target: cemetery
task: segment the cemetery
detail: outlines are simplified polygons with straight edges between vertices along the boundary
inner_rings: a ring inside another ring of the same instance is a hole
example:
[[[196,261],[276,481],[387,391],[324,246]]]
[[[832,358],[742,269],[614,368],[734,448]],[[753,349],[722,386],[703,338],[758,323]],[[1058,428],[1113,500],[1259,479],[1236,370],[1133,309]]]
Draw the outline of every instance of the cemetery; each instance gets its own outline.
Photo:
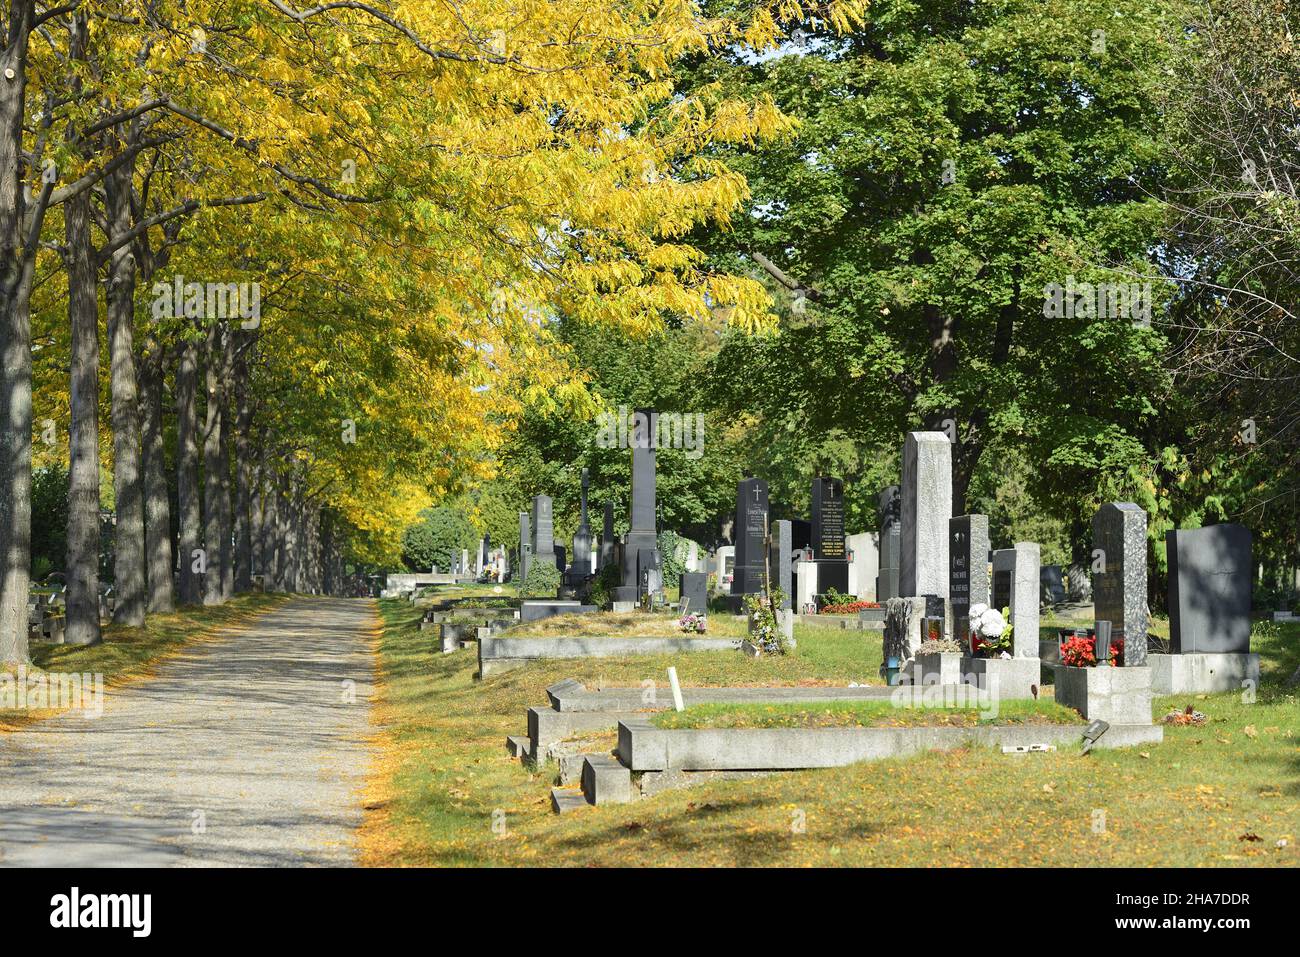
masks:
[[[757,3],[295,3],[110,5],[11,0],[0,143],[7,260],[0,298],[0,687],[59,687],[84,674],[106,690],[99,710],[13,695],[0,702],[0,865],[431,866],[1203,867],[1300,865],[1300,436],[1297,420],[1300,102],[1300,5],[1270,0]]]
[[[526,578],[493,586],[499,609],[466,607],[449,598],[424,616],[452,640],[441,651],[477,645],[477,662],[458,666],[486,699],[519,702],[505,714],[504,754],[520,763],[514,784],[549,794],[549,808],[566,819],[594,805],[662,806],[676,791],[789,784],[838,768],[866,768],[947,753],[952,761],[1023,767],[1050,759],[1096,761],[1112,751],[1151,761],[1174,731],[1161,712],[1161,698],[1251,694],[1260,680],[1259,653],[1251,652],[1250,535],[1238,525],[1170,533],[1170,617],[1155,633],[1147,608],[1147,514],[1133,503],[1105,503],[1094,512],[1090,536],[1098,559],[1085,580],[1091,623],[1049,627],[1057,608],[1068,606],[1063,570],[1045,575],[1038,542],[994,548],[988,515],[952,515],[952,449],[944,433],[913,432],[904,436],[898,481],[875,495],[881,532],[847,535],[842,509],[844,484],[833,477],[813,480],[810,519],[772,519],[771,489],[761,478],[744,478],[735,488],[734,545],[719,546],[673,588],[666,587],[658,544],[655,450],[630,443],[631,507],[624,536],[615,535],[616,511],[607,503],[602,533],[588,537],[589,476],[583,474],[572,552],[554,543],[553,504],[541,495],[520,518],[520,553],[513,559]],[[545,554],[551,591],[541,595],[526,584]],[[852,567],[869,550],[871,575]],[[654,412],[644,408],[636,422],[654,424]],[[851,593],[849,581],[871,587]]]

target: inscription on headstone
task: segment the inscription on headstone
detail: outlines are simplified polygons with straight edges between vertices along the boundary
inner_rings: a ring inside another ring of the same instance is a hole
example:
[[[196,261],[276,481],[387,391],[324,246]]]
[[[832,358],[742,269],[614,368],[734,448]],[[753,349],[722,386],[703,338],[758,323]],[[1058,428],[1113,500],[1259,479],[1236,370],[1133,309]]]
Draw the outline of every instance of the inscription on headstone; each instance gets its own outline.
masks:
[[[812,531],[812,545],[815,560],[846,560],[843,485],[840,479],[828,477],[813,478],[811,509]]]

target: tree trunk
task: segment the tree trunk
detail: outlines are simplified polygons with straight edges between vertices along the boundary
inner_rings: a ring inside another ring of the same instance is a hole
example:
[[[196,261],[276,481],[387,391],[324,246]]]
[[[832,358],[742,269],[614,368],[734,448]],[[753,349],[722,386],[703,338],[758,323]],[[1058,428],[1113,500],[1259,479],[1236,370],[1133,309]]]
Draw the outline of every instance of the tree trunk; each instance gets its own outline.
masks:
[[[263,586],[265,591],[280,591],[280,581],[278,573],[279,553],[278,475],[268,470],[265,475],[263,488],[262,561],[261,570],[263,577]]]
[[[199,548],[201,525],[198,466],[197,417],[198,364],[196,344],[187,340],[183,344],[175,376],[177,427],[177,456],[178,537],[180,597],[183,604],[197,604],[201,599],[201,579],[193,567]]]
[[[223,478],[228,469],[222,437],[224,404],[222,370],[224,327],[217,323],[209,333],[206,355],[206,412],[203,449],[203,509],[204,549],[206,557],[206,574],[204,578],[203,601],[206,606],[224,602],[222,561],[230,550],[223,540],[228,527],[224,521],[229,515],[229,504],[221,501],[227,490]]]
[[[114,561],[115,623],[134,626],[144,624],[146,606],[145,533],[141,462],[139,407],[134,348],[134,302],[136,263],[129,243],[113,251],[110,262],[107,295],[111,383],[111,415],[114,457],[113,477],[116,509]],[[132,224],[130,197],[133,164],[125,164],[108,176],[105,184],[110,238],[129,232]]]
[[[22,664],[28,660],[28,599],[30,568],[32,385],[29,305],[32,273],[32,262],[24,247],[22,140],[25,103],[28,39],[34,19],[33,0],[10,0],[7,43],[0,53],[0,75],[13,75],[14,80],[0,84],[0,364],[0,555],[0,664]]]
[[[236,512],[234,524],[235,558],[234,591],[246,592],[251,590],[254,555],[254,493],[256,485],[256,471],[251,442],[252,404],[249,386],[246,352],[241,352],[235,363],[235,432]]]
[[[90,645],[100,641],[98,574],[100,531],[99,525],[98,384],[99,352],[96,273],[92,257],[90,226],[90,191],[85,191],[64,203],[71,342],[70,400],[70,455],[67,550],[66,644]]]
[[[168,497],[162,415],[163,369],[163,353],[157,342],[149,341],[138,364],[141,387],[141,403],[145,537],[147,564],[147,611],[154,613],[168,613],[174,610],[170,504]]]

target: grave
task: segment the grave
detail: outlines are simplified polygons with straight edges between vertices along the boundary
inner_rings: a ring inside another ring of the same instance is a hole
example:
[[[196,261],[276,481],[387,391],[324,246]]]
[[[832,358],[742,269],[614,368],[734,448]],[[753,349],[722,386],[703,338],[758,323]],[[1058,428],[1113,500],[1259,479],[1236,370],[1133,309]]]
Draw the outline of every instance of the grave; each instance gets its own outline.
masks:
[[[603,507],[603,525],[600,542],[597,569],[602,569],[607,565],[615,563],[614,503],[607,500]]]
[[[639,603],[643,598],[662,591],[662,566],[657,544],[656,483],[655,470],[657,414],[651,409],[638,409],[634,414],[629,439],[631,447],[631,526],[623,540],[622,584],[613,590],[613,601]]]
[[[988,517],[983,515],[964,515],[949,519],[949,595],[954,625],[953,638],[965,647],[969,647],[969,607],[974,604],[988,605],[990,598]]]
[[[1043,565],[1040,576],[1041,592],[1041,600],[1050,605],[1057,605],[1066,602],[1066,588],[1061,565]]]
[[[585,582],[593,573],[591,565],[592,535],[588,515],[589,470],[583,467],[581,475],[580,510],[580,522],[573,539],[573,559],[568,575],[570,584],[579,585]]]
[[[768,501],[768,485],[764,479],[750,477],[740,481],[737,486],[737,501],[734,531],[735,539],[735,560],[730,591],[733,611],[739,611],[743,595],[762,593],[765,573],[765,539],[767,535]]]
[[[777,520],[771,526],[769,562],[773,579],[773,587],[780,590],[783,596],[780,606],[782,610],[790,610],[795,607],[794,582],[794,556],[792,523],[788,520]]]
[[[880,526],[879,539],[879,570],[876,580],[876,601],[882,603],[891,598],[899,597],[899,568],[901,557],[901,490],[899,486],[888,486],[878,494],[878,509]]]
[[[557,556],[554,535],[553,501],[548,495],[538,495],[533,498],[532,525],[530,538],[531,552],[530,561],[548,560],[555,562]],[[564,572],[563,565],[557,565],[559,571]]]
[[[814,593],[823,596],[833,589],[841,594],[849,593],[849,568],[845,536],[843,486],[841,479],[830,477],[817,477],[812,480],[810,533],[811,569],[805,568],[805,572],[811,570],[815,577]]]
[[[1094,553],[1100,551],[1101,566],[1094,573],[1093,589],[1096,621],[1110,621],[1112,628],[1112,639],[1123,638],[1126,667],[1146,665],[1148,617],[1146,600],[1147,590],[1146,537],[1147,517],[1145,511],[1134,503],[1106,503],[1099,508],[1092,523]]]
[[[1152,667],[1153,691],[1158,694],[1206,693],[1241,689],[1245,683],[1259,684],[1259,656],[1250,653],[1252,590],[1252,543],[1250,531],[1243,526],[1231,523],[1166,532],[1168,564],[1168,601],[1170,616],[1170,654],[1152,654],[1147,658]]]
[[[519,518],[519,579],[521,583],[526,582],[531,550],[530,537],[530,514],[525,511],[519,511]]]
[[[899,594],[903,597],[926,595],[947,596],[949,567],[948,544],[948,523],[952,515],[951,444],[943,432],[910,432],[904,442],[900,541]]]
[[[707,614],[708,608],[708,574],[704,572],[682,572],[680,586],[681,607],[687,612],[693,614]]]
[[[879,534],[874,532],[865,532],[847,536],[846,543],[849,554],[849,570],[848,593],[864,601],[877,601],[877,580],[880,568],[879,563]]]

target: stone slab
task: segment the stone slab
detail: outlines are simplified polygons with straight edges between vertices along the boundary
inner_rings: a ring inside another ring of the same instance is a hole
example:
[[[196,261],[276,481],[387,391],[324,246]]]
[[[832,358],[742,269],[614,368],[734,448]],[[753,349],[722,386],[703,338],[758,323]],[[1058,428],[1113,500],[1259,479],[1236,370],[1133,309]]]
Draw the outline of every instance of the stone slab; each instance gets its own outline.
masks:
[[[646,637],[624,638],[585,637],[524,638],[495,637],[479,641],[480,678],[515,668],[533,660],[590,658],[728,651],[740,649],[740,639]]]
[[[840,766],[913,754],[931,750],[950,750],[969,746],[1026,747],[1037,744],[1080,745],[1084,725],[1022,725],[966,727],[746,729],[663,730],[644,722],[620,722],[618,753],[633,771],[797,770]]]
[[[1260,679],[1260,660],[1258,654],[1204,653],[1185,653],[1179,654],[1150,654],[1148,660],[1152,674],[1152,692],[1158,695],[1239,692],[1248,687],[1258,688]]]
[[[846,701],[888,700],[895,689],[882,685],[870,685],[858,687],[824,687],[814,686],[681,688],[685,706],[712,703],[746,704],[811,703]],[[666,710],[674,705],[666,682],[654,688],[626,687],[589,690],[570,678],[546,689],[554,710],[567,713],[591,711],[609,712]]]

